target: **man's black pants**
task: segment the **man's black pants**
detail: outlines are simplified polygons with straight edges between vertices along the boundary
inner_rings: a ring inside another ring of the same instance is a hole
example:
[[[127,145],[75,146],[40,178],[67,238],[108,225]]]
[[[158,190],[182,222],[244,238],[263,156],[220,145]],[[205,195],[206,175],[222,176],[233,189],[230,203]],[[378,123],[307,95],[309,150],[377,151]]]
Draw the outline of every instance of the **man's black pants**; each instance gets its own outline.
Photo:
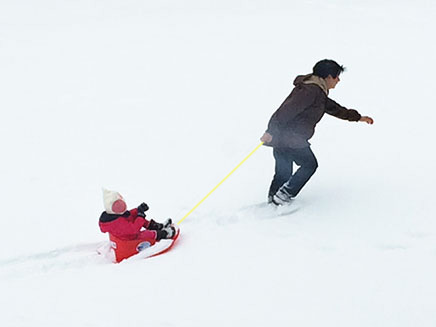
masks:
[[[295,197],[308,181],[315,172],[318,166],[317,160],[309,145],[309,147],[296,149],[288,148],[274,148],[273,153],[275,160],[275,174],[270,187],[269,194],[270,196],[274,195],[283,184],[287,183],[286,190]],[[294,161],[300,168],[293,174],[293,165]]]

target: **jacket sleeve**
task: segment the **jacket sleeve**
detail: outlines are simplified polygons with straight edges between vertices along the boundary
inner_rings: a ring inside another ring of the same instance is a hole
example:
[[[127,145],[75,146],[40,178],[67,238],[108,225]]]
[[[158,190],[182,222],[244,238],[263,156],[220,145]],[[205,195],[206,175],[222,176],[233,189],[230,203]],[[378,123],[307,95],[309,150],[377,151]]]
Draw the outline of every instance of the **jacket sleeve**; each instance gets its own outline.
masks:
[[[274,136],[276,131],[284,127],[306,109],[314,103],[316,96],[314,92],[314,88],[306,87],[299,87],[297,86],[275,113],[274,113],[269,122],[267,132]]]
[[[326,113],[330,115],[334,116],[340,119],[351,121],[359,121],[361,117],[361,116],[358,111],[357,111],[353,109],[348,109],[340,105],[333,100],[329,98],[327,98],[326,107]]]
[[[145,228],[148,228],[150,221],[145,218],[145,214],[143,215],[138,213],[138,209],[136,208],[130,210],[130,216],[134,218],[134,219],[141,218],[145,221],[144,222],[142,226]]]
[[[121,220],[117,228],[117,234],[128,235],[137,235],[141,229],[145,222],[145,219],[141,217],[137,217],[133,222],[129,222],[128,220],[124,219]]]

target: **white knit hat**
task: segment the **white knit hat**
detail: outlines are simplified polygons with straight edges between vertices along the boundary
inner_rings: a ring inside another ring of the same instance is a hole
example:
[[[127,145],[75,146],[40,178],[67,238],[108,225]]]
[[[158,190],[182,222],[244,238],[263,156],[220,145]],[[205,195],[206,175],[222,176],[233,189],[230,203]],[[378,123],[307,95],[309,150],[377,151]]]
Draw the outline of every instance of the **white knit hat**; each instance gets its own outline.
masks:
[[[127,207],[123,197],[117,192],[108,190],[107,189],[103,189],[103,196],[104,206],[107,213],[112,214],[123,214],[127,209]]]

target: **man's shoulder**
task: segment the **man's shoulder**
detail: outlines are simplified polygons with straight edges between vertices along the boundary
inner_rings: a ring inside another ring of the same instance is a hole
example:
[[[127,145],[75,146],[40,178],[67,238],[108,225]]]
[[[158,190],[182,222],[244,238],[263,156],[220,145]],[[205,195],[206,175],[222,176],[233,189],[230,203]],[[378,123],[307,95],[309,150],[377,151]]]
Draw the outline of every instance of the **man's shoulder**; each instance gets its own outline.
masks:
[[[300,94],[303,96],[317,97],[321,97],[326,98],[327,96],[325,93],[318,85],[314,84],[307,84],[303,83],[295,86],[292,91],[290,95],[295,95]]]

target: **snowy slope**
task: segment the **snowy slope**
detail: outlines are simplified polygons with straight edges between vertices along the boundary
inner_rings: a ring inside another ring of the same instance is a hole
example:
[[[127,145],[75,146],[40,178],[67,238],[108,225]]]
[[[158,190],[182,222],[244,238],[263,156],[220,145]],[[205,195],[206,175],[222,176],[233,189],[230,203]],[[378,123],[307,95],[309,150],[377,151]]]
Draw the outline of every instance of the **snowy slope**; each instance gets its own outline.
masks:
[[[3,123],[0,132],[2,159],[0,173],[2,210],[0,246],[0,326],[268,326],[435,326],[436,224],[433,211],[435,175],[433,85],[435,48],[432,35],[436,5],[431,1],[294,1],[160,1],[153,4],[141,1],[37,1],[0,1],[0,108]],[[321,167],[291,207],[275,209],[263,206],[274,166],[270,148],[261,148],[228,180],[181,224],[182,233],[175,249],[165,255],[147,260],[131,260],[115,266],[97,255],[95,250],[108,240],[98,230],[97,221],[102,209],[101,186],[119,190],[133,207],[145,200],[150,206],[149,216],[160,221],[172,216],[177,222],[257,145],[271,114],[290,92],[295,75],[309,72],[315,61],[329,57],[349,67],[331,96],[342,104],[375,118],[375,125],[348,123],[325,116],[311,142]]]

